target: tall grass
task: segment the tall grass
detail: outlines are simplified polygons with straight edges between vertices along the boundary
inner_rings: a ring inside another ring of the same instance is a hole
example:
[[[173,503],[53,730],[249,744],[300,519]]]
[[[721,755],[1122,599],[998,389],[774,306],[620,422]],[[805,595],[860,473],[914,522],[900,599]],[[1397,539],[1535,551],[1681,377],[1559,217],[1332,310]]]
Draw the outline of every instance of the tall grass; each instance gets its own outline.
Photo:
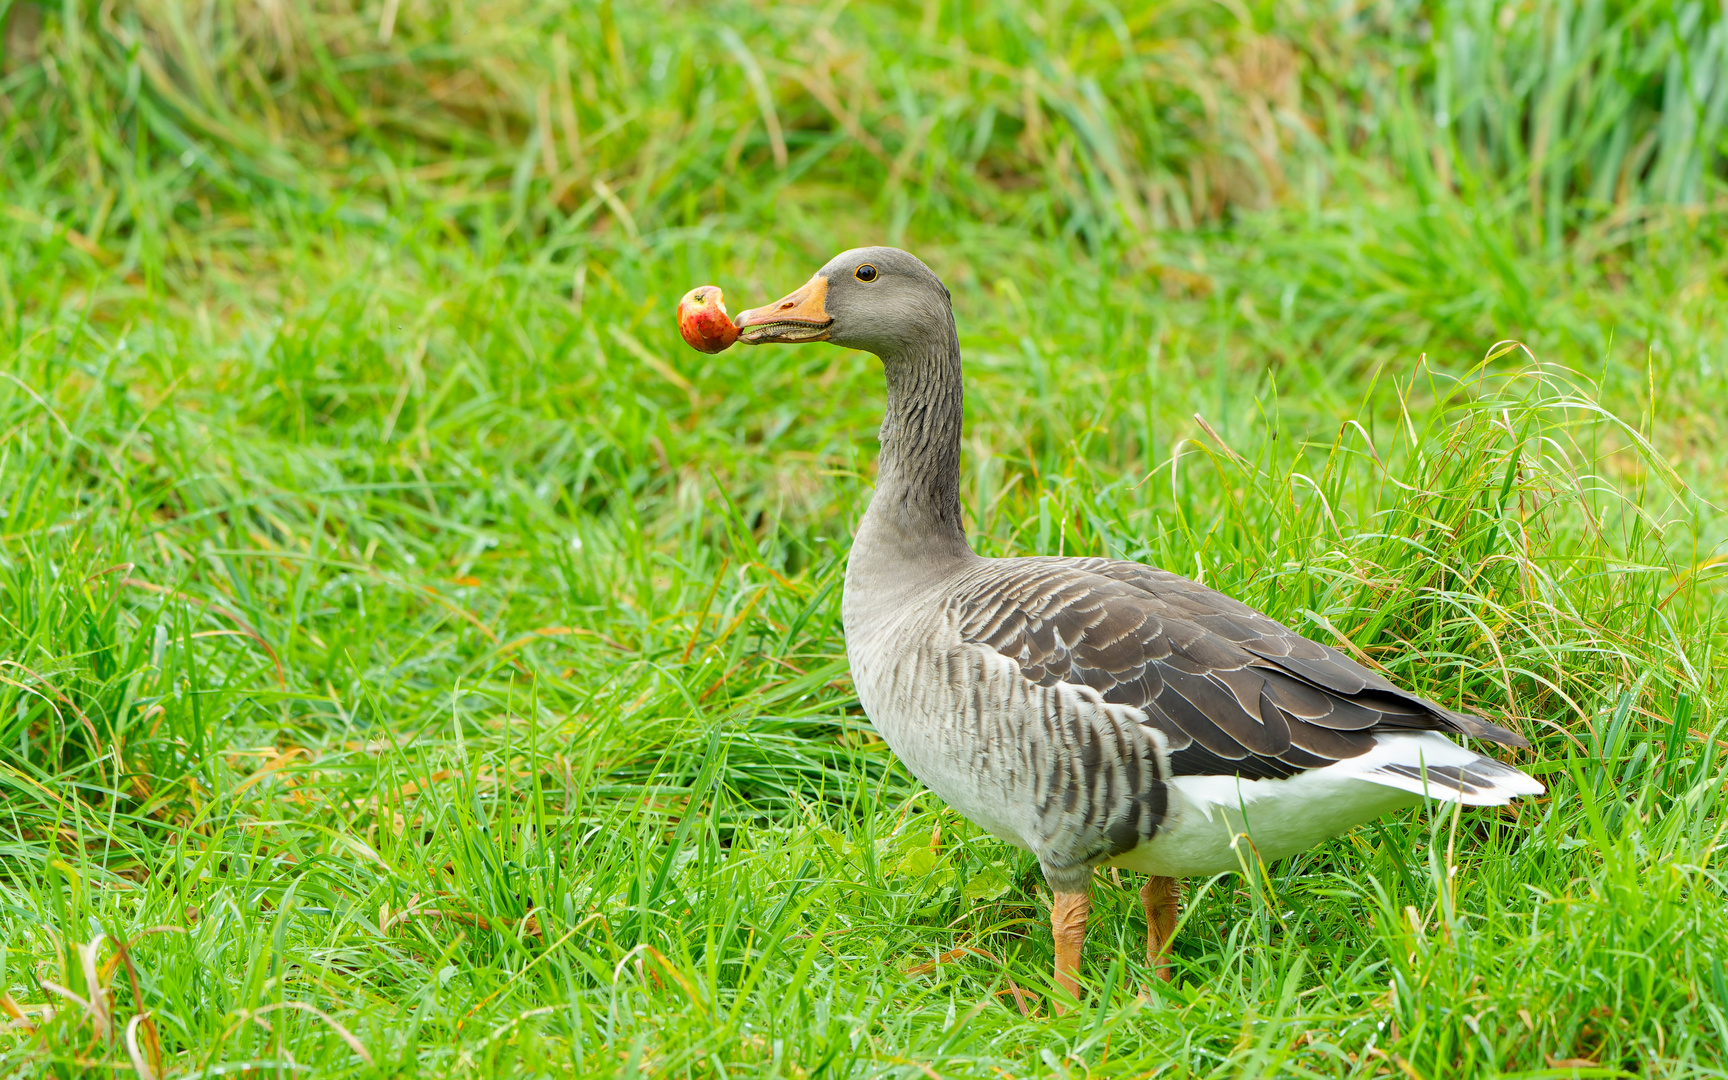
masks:
[[[899,8],[404,3],[11,5],[0,124],[0,1010],[0,1063],[27,1074],[642,1075],[1721,1075],[1728,1038],[1728,899],[1721,882],[1724,372],[1720,11],[1696,6],[1267,8],[929,4]],[[918,247],[954,288],[968,364],[965,506],[985,552],[1114,553],[1201,577],[1445,702],[1500,717],[1529,734],[1549,797],[1503,813],[1399,815],[1248,878],[1192,882],[1171,988],[1140,967],[1134,882],[1100,881],[1086,1008],[1053,1020],[1044,1002],[1051,950],[1037,868],[922,794],[868,729],[849,686],[836,607],[846,545],[867,493],[881,379],[869,358],[828,347],[693,354],[678,344],[667,309],[693,283],[775,296],[841,245],[887,238]]]
[[[1124,12],[1111,5],[926,3],[914,19],[832,7],[711,5],[671,19],[649,7],[500,0],[494,3],[256,4],[217,0],[195,7],[146,1],[98,7],[70,2],[44,24],[37,4],[17,4],[6,91],[19,148],[10,161],[40,183],[97,193],[78,227],[91,244],[123,240],[261,201],[373,221],[414,206],[539,242],[605,218],[628,238],[724,212],[758,223],[787,187],[820,204],[819,189],[902,235],[916,216],[1008,223],[1047,235],[1080,235],[1095,244],[1216,222],[1293,197],[1324,201],[1346,162],[1383,160],[1430,198],[1456,191],[1529,219],[1519,238],[1557,250],[1578,227],[1607,218],[1621,226],[1652,206],[1713,204],[1720,194],[1728,134],[1728,21],[1705,4],[1387,4],[1355,10],[1299,5],[1261,11],[1181,2]]]

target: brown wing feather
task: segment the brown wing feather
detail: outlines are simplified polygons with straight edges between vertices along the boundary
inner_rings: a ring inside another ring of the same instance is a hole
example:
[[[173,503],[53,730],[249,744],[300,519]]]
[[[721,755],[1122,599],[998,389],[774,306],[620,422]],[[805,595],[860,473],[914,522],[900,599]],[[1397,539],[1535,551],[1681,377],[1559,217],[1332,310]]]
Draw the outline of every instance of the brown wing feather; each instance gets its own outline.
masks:
[[[1478,718],[1452,712],[1405,691],[1336,650],[1306,638],[1241,603],[1180,576],[1137,564],[1098,559],[1023,559],[998,562],[954,601],[962,640],[988,646],[1018,664],[1026,678],[1045,687],[1065,683],[1091,687],[1107,701],[1140,709],[1168,737],[1175,774],[1226,773],[1257,777],[1285,776],[1366,752],[1376,729],[1432,730],[1476,736],[1516,746],[1528,745],[1520,736]]]

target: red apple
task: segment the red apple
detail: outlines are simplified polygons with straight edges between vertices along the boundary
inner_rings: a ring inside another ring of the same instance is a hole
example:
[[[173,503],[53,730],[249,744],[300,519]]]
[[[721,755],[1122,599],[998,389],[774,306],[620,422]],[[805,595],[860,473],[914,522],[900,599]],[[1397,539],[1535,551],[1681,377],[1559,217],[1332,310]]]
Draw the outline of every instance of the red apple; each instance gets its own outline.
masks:
[[[678,307],[679,328],[684,340],[695,349],[707,353],[717,353],[730,347],[740,334],[726,310],[721,289],[713,286],[700,286],[686,293]]]

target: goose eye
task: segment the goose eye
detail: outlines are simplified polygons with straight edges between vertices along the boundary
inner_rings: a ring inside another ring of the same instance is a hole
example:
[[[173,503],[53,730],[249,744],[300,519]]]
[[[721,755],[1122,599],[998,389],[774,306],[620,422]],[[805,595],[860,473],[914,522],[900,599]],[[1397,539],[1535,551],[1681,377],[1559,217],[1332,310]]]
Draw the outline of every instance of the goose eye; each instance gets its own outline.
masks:
[[[877,269],[872,264],[862,264],[855,271],[855,277],[862,282],[870,282],[876,279],[878,275]]]

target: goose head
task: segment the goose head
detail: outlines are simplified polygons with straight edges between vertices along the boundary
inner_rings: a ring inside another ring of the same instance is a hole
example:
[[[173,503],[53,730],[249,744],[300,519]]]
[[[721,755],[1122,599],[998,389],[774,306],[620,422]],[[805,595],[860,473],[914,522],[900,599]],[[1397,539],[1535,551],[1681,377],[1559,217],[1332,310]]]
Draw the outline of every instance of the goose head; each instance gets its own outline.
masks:
[[[906,251],[888,247],[865,247],[848,250],[833,258],[798,289],[772,304],[740,312],[735,321],[742,341],[752,344],[826,341],[875,354],[886,360],[914,351],[934,337],[946,338],[954,334],[949,292],[927,265]]]

